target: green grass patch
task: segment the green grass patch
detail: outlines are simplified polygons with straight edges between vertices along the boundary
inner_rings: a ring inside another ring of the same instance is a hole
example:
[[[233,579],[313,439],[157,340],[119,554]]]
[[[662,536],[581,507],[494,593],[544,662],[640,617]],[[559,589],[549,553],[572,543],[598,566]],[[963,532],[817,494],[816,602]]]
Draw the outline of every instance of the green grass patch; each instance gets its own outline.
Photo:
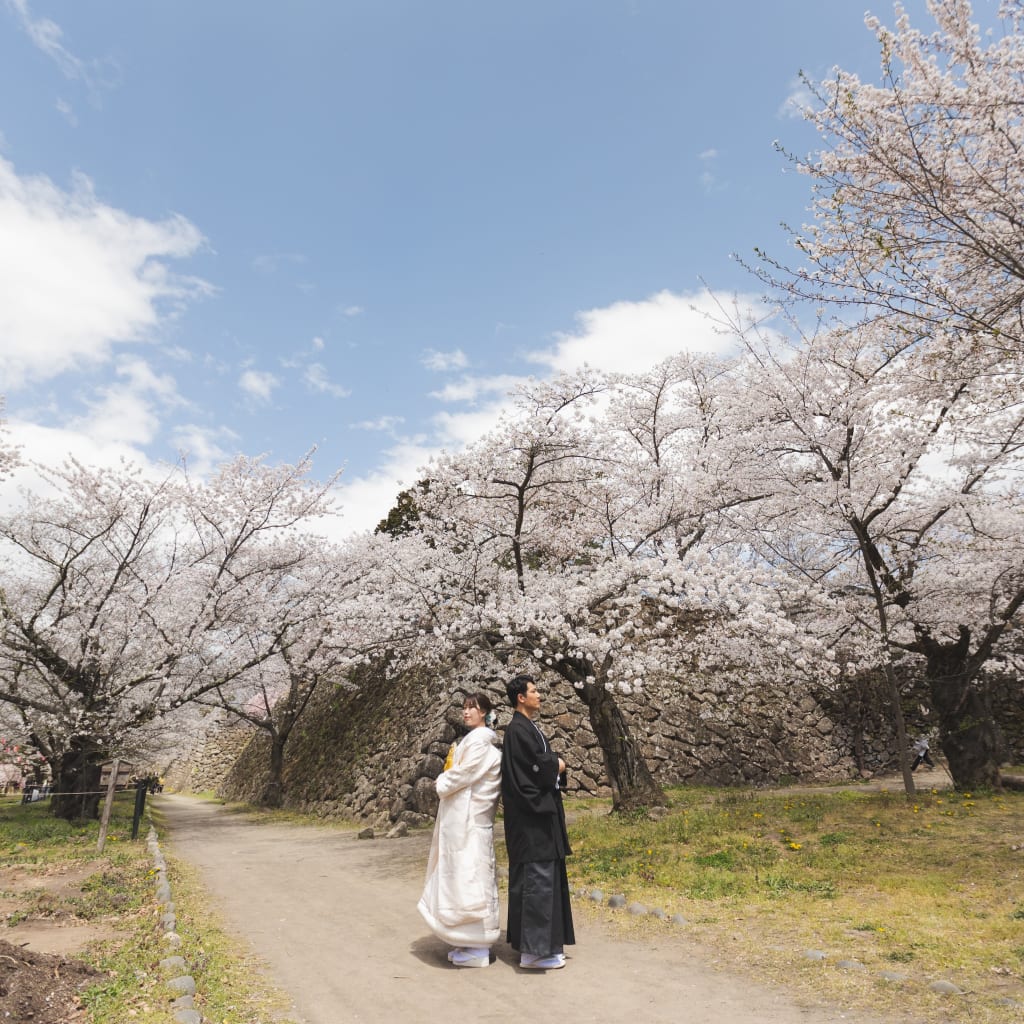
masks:
[[[1024,918],[1024,882],[1019,845],[1023,839],[1024,793],[925,791],[909,803],[902,793],[822,790],[809,796],[698,788],[669,790],[669,813],[659,818],[612,815],[593,800],[586,801],[581,814],[570,801],[570,877],[577,886],[612,891],[700,923],[706,938],[741,952],[750,962],[791,964],[804,948],[823,948],[836,958],[853,957],[878,970],[909,963],[921,980],[952,976],[962,987],[983,993],[998,979],[1024,1000],[1024,959],[1019,922]]]
[[[17,874],[18,884],[5,887],[4,898],[18,904],[7,916],[8,925],[39,918],[60,917],[102,925],[116,937],[96,942],[78,957],[108,973],[106,977],[82,993],[90,1024],[173,1024],[173,1013],[159,960],[171,954],[158,923],[160,908],[156,901],[153,862],[144,841],[130,842],[134,794],[128,799],[117,798],[103,854],[97,853],[98,822],[70,823],[52,817],[45,803],[22,805],[16,798],[0,799],[0,861]],[[206,895],[189,869],[170,860],[168,870],[182,944],[176,952],[185,957],[187,970],[197,981],[196,1005],[206,1019],[221,1024],[260,1024],[277,1016],[287,1002],[268,985],[258,966],[239,951],[239,942],[227,934],[210,912]],[[55,884],[70,876],[73,884]]]

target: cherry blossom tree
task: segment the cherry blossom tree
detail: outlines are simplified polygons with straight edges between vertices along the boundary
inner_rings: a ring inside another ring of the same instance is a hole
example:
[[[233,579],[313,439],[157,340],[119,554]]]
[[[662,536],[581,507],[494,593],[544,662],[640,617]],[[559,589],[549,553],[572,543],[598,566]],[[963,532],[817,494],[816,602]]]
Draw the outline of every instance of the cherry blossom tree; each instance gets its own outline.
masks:
[[[11,442],[5,420],[0,414],[0,482],[3,481],[21,461],[20,451],[18,447]],[[0,395],[0,413],[1,415],[5,406],[4,397]]]
[[[420,616],[424,648],[450,655],[487,651],[506,672],[531,667],[571,685],[586,707],[603,755],[616,810],[657,803],[664,798],[618,705],[615,693],[636,691],[652,673],[669,675],[688,664],[726,672],[756,655],[746,636],[767,636],[766,622],[785,622],[777,594],[726,548],[716,529],[723,509],[754,500],[750,488],[761,486],[734,447],[725,417],[728,373],[712,360],[680,355],[646,376],[604,378],[587,373],[525,388],[518,396],[518,408],[496,430],[461,454],[438,459],[425,472],[430,485],[417,496],[417,528],[380,544],[382,579],[378,586]]]
[[[1021,500],[1024,459],[1024,379],[1018,365],[997,348],[979,348],[954,329],[936,345],[922,344],[917,334],[893,332],[891,323],[879,321],[858,328],[823,331],[787,351],[747,330],[749,401],[762,409],[762,424],[748,445],[760,447],[765,487],[772,494],[737,528],[749,532],[766,558],[833,596],[844,614],[827,627],[845,647],[851,671],[880,666],[888,676],[894,712],[899,708],[896,659],[918,666],[925,676],[953,780],[961,788],[998,783],[1001,747],[984,671],[999,662],[1011,642],[1024,600],[1024,510]],[[914,789],[908,766],[904,764],[908,792]]]
[[[930,33],[913,27],[901,4],[896,3],[896,29],[887,29],[872,15],[865,22],[879,40],[882,81],[874,85],[841,68],[820,85],[807,81],[816,103],[807,115],[821,135],[822,149],[805,158],[791,157],[813,180],[813,222],[795,234],[795,244],[807,263],[790,268],[762,253],[762,277],[796,297],[859,310],[865,319],[898,317],[916,323],[916,330],[948,338],[950,327],[994,346],[1019,348],[1024,338],[1024,215],[1024,123],[1020,102],[1024,91],[1024,4],[1019,0],[1001,0],[1005,34],[992,38],[981,36],[969,0],[929,0],[928,9],[936,25]]]
[[[270,562],[284,568],[261,578],[261,597],[242,609],[243,617],[229,624],[234,643],[251,651],[253,664],[237,677],[221,681],[197,699],[199,704],[220,708],[266,734],[270,743],[268,780],[259,801],[263,806],[280,806],[284,795],[283,772],[286,746],[295,726],[317,689],[323,686],[349,687],[348,672],[374,654],[384,634],[380,620],[366,614],[370,607],[362,592],[365,567],[358,557],[359,543],[340,548],[311,533],[287,538],[290,554],[278,553]],[[274,650],[271,656],[257,660],[260,651]]]
[[[261,594],[266,575],[280,573],[294,554],[265,543],[328,511],[327,484],[309,482],[310,457],[293,466],[272,467],[257,459],[236,459],[205,483],[176,470],[155,481],[129,465],[115,471],[93,469],[72,461],[46,476],[53,495],[27,494],[23,504],[0,518],[0,700],[22,710],[54,770],[54,814],[67,817],[95,815],[99,763],[128,743],[133,730],[235,678],[280,650],[281,634],[269,629],[264,646],[256,649],[232,626]]]

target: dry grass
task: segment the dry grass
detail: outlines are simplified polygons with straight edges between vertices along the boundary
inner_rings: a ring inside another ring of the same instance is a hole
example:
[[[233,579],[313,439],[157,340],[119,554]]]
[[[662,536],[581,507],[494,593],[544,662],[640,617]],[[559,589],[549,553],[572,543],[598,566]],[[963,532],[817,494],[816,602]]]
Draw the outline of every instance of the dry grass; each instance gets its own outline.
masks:
[[[916,1020],[991,1022],[1021,1020],[1021,1009],[1000,1004],[1009,997],[1024,1005],[1024,794],[925,792],[909,804],[902,794],[822,791],[813,794],[769,795],[745,791],[680,789],[672,792],[670,813],[660,820],[609,816],[601,801],[585,801],[573,806],[571,877],[582,889],[600,889],[687,918],[688,932],[730,960],[753,968],[761,977],[886,1013],[913,1008]],[[937,997],[926,985],[947,978],[969,994],[963,997]],[[842,971],[833,966],[841,959],[859,960],[866,972]],[[668,926],[622,915],[624,927],[640,928]],[[902,973],[908,980],[897,985],[878,979],[882,970]],[[814,963],[803,956],[808,949],[825,951],[828,960]]]

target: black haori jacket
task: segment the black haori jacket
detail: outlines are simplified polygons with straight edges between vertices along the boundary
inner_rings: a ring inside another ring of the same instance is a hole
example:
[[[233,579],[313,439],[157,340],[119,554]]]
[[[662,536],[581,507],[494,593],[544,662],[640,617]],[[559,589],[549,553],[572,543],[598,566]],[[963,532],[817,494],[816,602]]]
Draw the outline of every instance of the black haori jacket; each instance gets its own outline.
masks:
[[[523,713],[515,712],[504,732],[502,752],[501,777],[505,838],[510,864],[534,861],[561,860],[571,853],[567,834],[561,793],[558,787],[558,758],[537,726]]]

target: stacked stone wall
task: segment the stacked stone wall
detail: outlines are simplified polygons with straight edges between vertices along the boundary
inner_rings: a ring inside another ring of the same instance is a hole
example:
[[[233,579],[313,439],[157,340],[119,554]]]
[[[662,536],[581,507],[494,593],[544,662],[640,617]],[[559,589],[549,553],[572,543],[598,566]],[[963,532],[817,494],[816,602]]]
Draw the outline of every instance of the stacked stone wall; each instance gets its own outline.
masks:
[[[893,765],[896,749],[875,696],[835,694],[821,697],[787,688],[737,691],[693,680],[649,682],[642,694],[617,698],[654,775],[661,784],[771,785],[783,781],[834,782],[872,774]],[[413,672],[390,682],[365,671],[356,688],[328,688],[317,692],[285,749],[285,804],[316,814],[377,822],[422,823],[436,812],[435,780],[450,743],[461,734],[461,704],[464,693],[483,688],[499,710],[499,735],[510,714],[500,680],[484,685],[454,674],[442,680],[435,674]],[[609,792],[602,756],[583,704],[564,682],[542,679],[544,729],[569,766],[569,791],[606,796]],[[268,747],[265,737],[235,728],[225,738],[209,739],[192,757],[204,763],[189,766],[187,788],[216,788],[226,798],[255,801],[265,784]],[[230,752],[244,740],[245,746],[225,771]]]

